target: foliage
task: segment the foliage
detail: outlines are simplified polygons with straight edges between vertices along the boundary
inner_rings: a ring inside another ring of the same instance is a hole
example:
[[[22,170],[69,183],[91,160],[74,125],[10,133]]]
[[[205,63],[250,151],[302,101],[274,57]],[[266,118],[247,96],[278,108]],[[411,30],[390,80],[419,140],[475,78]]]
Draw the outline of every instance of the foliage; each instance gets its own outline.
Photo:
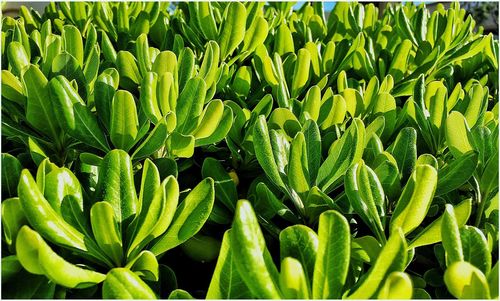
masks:
[[[49,4],[42,15],[23,6],[17,18],[2,18],[2,287],[7,297],[18,298],[246,298],[327,299],[498,298],[498,40],[475,29],[476,21],[454,2],[448,10],[438,3],[432,14],[424,5],[390,3],[382,13],[374,4],[338,2],[326,19],[322,2],[304,3],[298,10],[289,2],[187,2],[171,7],[165,2],[62,2]]]

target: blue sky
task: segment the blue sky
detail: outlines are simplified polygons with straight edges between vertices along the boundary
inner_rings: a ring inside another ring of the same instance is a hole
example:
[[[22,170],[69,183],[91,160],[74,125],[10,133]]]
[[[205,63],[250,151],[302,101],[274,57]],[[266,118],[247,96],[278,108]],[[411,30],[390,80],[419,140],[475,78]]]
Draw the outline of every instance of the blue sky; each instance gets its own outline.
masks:
[[[331,11],[335,5],[335,2],[331,1],[326,1],[328,2],[323,2],[325,12],[326,11]],[[301,7],[306,1],[299,1],[295,4],[294,8],[297,9]]]

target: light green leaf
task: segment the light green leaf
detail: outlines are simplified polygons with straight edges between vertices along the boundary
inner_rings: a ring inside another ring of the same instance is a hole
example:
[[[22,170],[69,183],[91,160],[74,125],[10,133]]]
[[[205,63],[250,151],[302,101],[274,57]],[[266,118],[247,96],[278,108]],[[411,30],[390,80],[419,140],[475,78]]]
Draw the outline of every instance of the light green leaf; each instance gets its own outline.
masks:
[[[407,183],[398,201],[393,213],[391,220],[391,232],[395,231],[397,228],[401,227],[404,233],[409,233],[419,226],[424,219],[431,204],[437,184],[437,171],[432,167],[428,165],[418,165],[415,169]]]
[[[184,242],[198,232],[207,220],[211,212],[214,202],[215,195],[214,188],[214,181],[210,178],[206,178],[195,187],[181,203],[177,209],[171,223],[166,232],[159,237],[154,241],[150,250],[152,252],[157,256],[167,251]]]
[[[237,204],[235,216],[231,233],[231,248],[233,252],[236,267],[246,285],[252,293],[253,297],[272,299],[280,298],[281,294],[279,289],[278,272],[265,245],[265,241],[254,212],[249,202],[245,200],[240,200]]]
[[[441,226],[444,218],[444,214],[436,219],[429,225],[417,234],[410,243],[409,246],[410,249],[422,246],[436,243],[441,241]],[[470,216],[471,212],[472,201],[471,199],[467,199],[454,206],[454,210],[457,222],[458,227],[462,227],[466,223]]]
[[[320,215],[318,232],[319,242],[318,251],[315,264],[312,286],[312,296],[316,299],[337,299],[341,297],[343,292],[342,290],[345,283],[349,268],[351,239],[349,225],[345,217],[336,211],[330,210]]]

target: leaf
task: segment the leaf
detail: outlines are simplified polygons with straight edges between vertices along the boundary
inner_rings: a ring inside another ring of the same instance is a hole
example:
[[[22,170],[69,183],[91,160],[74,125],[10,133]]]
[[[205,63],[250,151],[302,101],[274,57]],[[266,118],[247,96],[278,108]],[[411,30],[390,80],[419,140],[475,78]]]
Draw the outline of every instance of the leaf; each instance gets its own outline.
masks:
[[[470,226],[464,226],[459,229],[460,233],[460,240],[461,240],[464,257],[464,260],[470,263],[479,269],[484,275],[488,275],[490,273],[492,261],[492,257],[490,252],[488,248],[488,244],[486,239],[482,231],[476,227]]]
[[[21,203],[19,198],[8,198],[1,203],[2,225],[4,237],[4,240],[9,247],[9,250],[14,253],[15,244],[17,235],[19,230],[23,225],[27,224],[27,221],[23,211]]]
[[[377,298],[382,299],[412,299],[413,287],[412,282],[408,274],[401,272],[392,272],[387,278],[383,286],[380,290],[378,294]]]
[[[130,92],[123,90],[118,90],[115,94],[112,101],[111,112],[110,135],[111,140],[115,147],[127,151],[132,147],[138,134],[139,123],[137,111],[133,96]]]
[[[231,230],[227,230],[224,234],[220,251],[213,275],[212,276],[206,297],[206,299],[231,299],[252,298],[252,295],[242,279],[235,265],[234,253],[231,247]]]
[[[176,131],[181,134],[190,134],[198,125],[198,121],[203,109],[206,93],[206,86],[204,80],[198,76],[189,80],[179,96],[176,109],[177,125]]]
[[[307,157],[304,135],[300,131],[292,141],[290,151],[290,157],[288,166],[289,184],[291,188],[297,192],[300,196],[304,196],[309,190],[309,177]]]
[[[105,299],[156,299],[156,296],[149,286],[140,279],[138,275],[126,268],[113,268],[106,276],[106,278],[103,283],[102,292],[102,297]]]
[[[298,50],[297,57],[297,62],[296,60],[293,76],[291,87],[291,97],[294,98],[299,96],[302,91],[305,87],[309,79],[309,72],[311,60],[311,56],[308,50],[304,48]]]
[[[23,167],[17,158],[7,153],[2,153],[1,158],[1,165],[2,172],[1,176],[2,196],[3,199],[16,196],[17,194],[17,188],[21,173]]]
[[[267,124],[264,115],[260,115],[253,129],[253,136],[254,142],[255,154],[260,165],[264,170],[268,178],[278,187],[284,188],[286,186],[280,176],[276,162],[273,155],[273,148],[272,150]]]
[[[443,220],[441,226],[441,230],[442,240],[443,246],[446,252],[446,257],[447,267],[454,263],[463,261],[464,258],[462,244],[460,236],[458,224],[455,216],[454,209],[450,204],[446,204],[445,209],[443,216]]]
[[[195,187],[181,203],[177,209],[171,223],[166,232],[154,241],[150,250],[152,252],[157,256],[171,249],[187,240],[197,233],[205,223],[209,216],[213,207],[215,194],[214,189],[214,181],[210,178],[206,178]]]
[[[179,157],[184,158],[189,158],[193,156],[194,152],[195,144],[195,140],[194,136],[190,135],[185,135],[175,132],[168,136],[166,146],[170,154],[170,155]]]
[[[441,226],[444,218],[444,214],[436,219],[430,224],[425,228],[417,234],[409,244],[409,248],[415,248],[421,246],[433,244],[441,241]],[[457,222],[458,227],[464,226],[470,216],[471,212],[472,201],[471,199],[467,199],[454,206],[454,210]]]
[[[225,206],[225,207],[234,211],[238,197],[236,186],[232,178],[226,171],[222,165],[219,161],[213,158],[209,157],[204,160],[201,171],[203,178],[211,177],[214,181],[215,187],[215,196],[216,200],[222,202]]]
[[[12,68],[12,72],[16,75],[19,76],[29,67],[30,63],[28,56],[24,47],[21,42],[12,41],[7,47],[7,56],[9,64]],[[2,53],[3,55],[3,48]]]
[[[357,260],[361,260],[368,263],[373,264],[378,257],[382,247],[380,243],[377,239],[372,236],[364,236],[362,237],[354,238],[351,242],[351,258]]]
[[[217,125],[214,131],[208,137],[202,138],[196,138],[195,146],[202,146],[217,143],[224,139],[230,131],[233,124],[233,111],[229,106],[225,105],[223,111],[222,116],[219,120]]]
[[[393,213],[391,220],[391,233],[401,226],[404,234],[409,233],[419,226],[424,219],[431,204],[437,184],[437,171],[432,167],[428,165],[418,165],[415,169],[407,183],[398,201]]]
[[[345,191],[354,210],[370,228],[376,235],[380,242],[385,242],[386,241],[382,220],[385,220],[385,195],[381,184],[375,172],[362,161],[357,163],[348,170],[345,177]]]
[[[363,122],[359,119],[354,119],[353,122],[339,140],[333,144],[329,151],[329,155],[320,167],[318,171],[317,183],[320,188],[326,193],[334,190],[341,180],[348,168],[357,162],[362,156],[364,145],[365,128]]]
[[[400,172],[400,177],[402,181],[406,181],[412,173],[415,167],[415,163],[417,159],[417,148],[416,144],[417,138],[417,134],[415,128],[408,127],[401,130],[393,144],[387,150],[393,155],[396,160],[398,164],[398,168]]]
[[[64,25],[62,33],[63,43],[63,47],[66,52],[74,57],[80,66],[83,66],[84,54],[84,50],[83,45],[82,36],[79,30],[75,26],[69,25]]]
[[[441,169],[438,174],[438,180],[436,192],[437,196],[453,191],[459,188],[466,183],[473,174],[476,169],[478,162],[478,153],[475,151],[471,151],[464,154]]]
[[[220,52],[219,45],[214,41],[209,41],[206,50],[203,61],[200,67],[198,74],[201,78],[203,78],[205,82],[207,87],[211,87],[214,82],[216,78],[217,71],[218,71],[217,67],[219,64],[219,56]],[[204,6],[206,5],[200,3],[199,5]],[[205,26],[201,26],[201,28],[205,28]]]
[[[127,226],[131,221],[137,210],[137,198],[133,179],[132,164],[129,155],[122,150],[112,150],[104,157],[99,170],[99,179],[96,190],[94,199],[104,201],[110,203],[114,211],[117,220],[120,226],[120,230]]]
[[[469,263],[464,261],[456,261],[447,268],[444,275],[444,280],[450,293],[457,298],[470,299],[490,299],[489,289],[486,278],[481,271]]]
[[[81,268],[68,262],[53,251],[37,232],[32,230],[27,226],[23,226],[19,232],[17,239],[17,252],[20,263],[29,271],[36,274],[44,275],[54,282],[62,286],[70,288],[84,288],[92,286],[103,281],[105,277],[103,274]]]
[[[162,113],[160,112],[159,101],[157,97],[158,75],[153,72],[145,71],[142,79],[141,86],[140,97],[139,102],[140,100],[141,107],[148,118],[155,124],[162,118]]]
[[[225,15],[225,20],[220,30],[218,39],[218,43],[220,46],[221,59],[224,60],[228,57],[227,56],[232,54],[233,52],[244,39],[245,35],[246,23],[246,11],[245,7],[242,3],[234,2],[235,3],[230,3],[227,7]]]
[[[234,257],[236,267],[244,282],[254,297],[266,298],[268,299],[281,297],[278,282],[278,272],[265,245],[265,241],[254,212],[249,202],[245,200],[240,200],[237,204],[232,230],[230,231],[231,248],[234,253]]]
[[[221,100],[211,100],[207,105],[200,116],[200,123],[197,129],[193,132],[193,136],[197,139],[209,137],[211,135],[215,132],[221,119],[223,115],[224,106]]]
[[[23,88],[22,84],[19,79],[14,76],[10,71],[6,70],[1,70],[1,82],[2,96],[11,101],[24,106],[26,105],[26,97]]]
[[[175,214],[179,196],[179,187],[177,181],[173,176],[169,176],[163,181],[159,187],[150,187],[154,194],[146,197],[145,193],[142,199],[140,212],[135,221],[136,227],[131,237],[131,241],[128,249],[127,258],[133,258],[147,243],[163,234],[171,224]],[[151,161],[146,161],[145,168],[147,168],[146,172],[151,173],[150,169],[156,169]],[[149,185],[143,181],[149,181],[148,173],[143,176],[142,186]],[[159,182],[159,173],[157,179]]]
[[[470,142],[468,133],[470,132],[465,118],[460,112],[456,111],[452,111],[448,116],[446,120],[446,127],[445,131],[446,135],[446,140],[449,149],[453,156],[458,159],[464,154],[472,150],[473,150]]]
[[[88,107],[84,105],[83,101],[75,90],[71,86],[70,82],[64,76],[55,76],[49,83],[49,94],[56,108],[57,115],[61,128],[65,128],[71,136],[81,141],[94,147],[105,151],[109,151],[109,147],[103,132],[98,123],[97,118],[93,115]]]
[[[131,261],[128,262],[126,267],[127,267],[136,274],[140,277],[145,280],[154,281],[158,281],[160,272],[158,262],[154,254],[149,251],[142,251]]]
[[[376,261],[356,286],[355,290],[346,298],[351,299],[366,299],[372,297],[379,289],[379,287],[390,273],[396,271],[402,271],[406,265],[407,251],[406,243],[403,232],[400,229],[391,233],[387,242],[382,249]]]
[[[318,247],[318,235],[311,229],[303,225],[293,225],[282,230],[279,235],[280,245],[280,257],[282,261],[287,257],[294,258],[299,261],[304,271],[307,284],[312,282]]]
[[[180,289],[176,289],[172,291],[169,296],[168,299],[194,299],[187,291]]]
[[[316,299],[339,299],[342,295],[342,290],[347,278],[350,258],[350,232],[349,225],[345,217],[336,211],[331,210],[323,213],[320,217],[318,231],[319,243],[317,257],[314,269],[314,275],[312,285],[312,296]]]
[[[316,184],[316,179],[321,162],[321,136],[320,131],[317,125],[314,121],[307,121],[304,125],[303,131],[304,135],[307,158],[309,177],[309,184]]]
[[[52,101],[46,101],[50,99],[47,84],[48,82],[46,78],[38,68],[34,65],[30,65],[23,75],[22,79],[26,88],[27,98],[26,118],[33,127],[50,136],[56,143],[59,139],[60,129],[56,122],[56,116]]]
[[[280,286],[283,296],[288,299],[309,299],[309,289],[307,280],[302,266],[300,262],[294,258],[290,257],[285,257],[281,262],[280,282]]]
[[[97,243],[107,256],[111,258],[116,266],[122,265],[123,254],[121,237],[121,233],[119,229],[117,220],[114,213],[113,207],[108,202],[96,202],[92,207],[90,211],[90,219],[94,236]]]
[[[157,123],[153,129],[144,140],[136,149],[132,155],[132,159],[140,159],[149,156],[159,150],[163,146],[164,146],[168,136],[176,126],[176,121],[174,113],[168,113]]]

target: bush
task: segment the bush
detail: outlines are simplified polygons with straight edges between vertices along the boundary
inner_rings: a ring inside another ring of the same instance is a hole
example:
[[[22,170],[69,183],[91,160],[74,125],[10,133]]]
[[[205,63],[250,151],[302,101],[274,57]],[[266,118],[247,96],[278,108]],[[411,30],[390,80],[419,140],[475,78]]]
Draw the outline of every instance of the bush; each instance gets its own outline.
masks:
[[[23,6],[17,18],[2,18],[2,293],[9,298],[207,298],[211,299],[264,298],[324,299],[498,298],[498,40],[475,29],[475,20],[455,3],[447,10],[441,4],[431,13],[422,5],[390,3],[381,14],[375,5],[338,2],[326,19],[322,2],[305,3],[297,9],[289,2],[179,2],[174,9],[164,2],[74,2],[49,4],[42,15]]]

